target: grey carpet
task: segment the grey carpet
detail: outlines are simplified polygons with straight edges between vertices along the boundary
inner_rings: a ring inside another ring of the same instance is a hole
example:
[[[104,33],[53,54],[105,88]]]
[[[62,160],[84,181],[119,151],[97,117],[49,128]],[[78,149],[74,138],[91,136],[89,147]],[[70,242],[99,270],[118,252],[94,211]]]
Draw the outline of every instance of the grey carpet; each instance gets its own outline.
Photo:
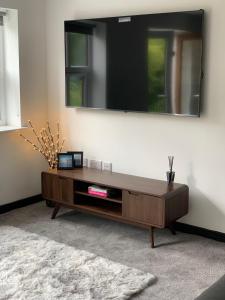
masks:
[[[0,216],[0,225],[10,225],[18,227],[34,233],[38,233],[56,241],[61,242],[79,249],[82,249],[123,264],[140,270],[154,274],[158,279],[156,283],[138,296],[133,297],[133,299],[144,300],[192,300],[225,273],[225,244],[211,240],[192,235],[178,233],[175,237],[167,230],[155,230],[156,242],[157,248],[151,249],[149,243],[149,235],[148,231],[131,226],[103,219],[85,214],[78,214],[73,211],[64,210],[60,211],[59,215],[54,221],[50,220],[52,209],[46,207],[44,202],[16,210]]]

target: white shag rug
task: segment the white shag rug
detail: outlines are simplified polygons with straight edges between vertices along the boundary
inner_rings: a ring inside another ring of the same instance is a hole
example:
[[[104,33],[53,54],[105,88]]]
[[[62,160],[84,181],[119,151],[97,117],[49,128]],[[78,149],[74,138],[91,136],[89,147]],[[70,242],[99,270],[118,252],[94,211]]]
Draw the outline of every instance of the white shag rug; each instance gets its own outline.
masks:
[[[117,300],[128,299],[133,295],[141,291],[154,282],[155,278],[152,274],[128,267],[82,250],[78,250],[64,244],[58,243],[45,237],[27,232],[17,228],[9,226],[0,226],[0,299],[27,300],[51,300],[55,299],[72,300]]]

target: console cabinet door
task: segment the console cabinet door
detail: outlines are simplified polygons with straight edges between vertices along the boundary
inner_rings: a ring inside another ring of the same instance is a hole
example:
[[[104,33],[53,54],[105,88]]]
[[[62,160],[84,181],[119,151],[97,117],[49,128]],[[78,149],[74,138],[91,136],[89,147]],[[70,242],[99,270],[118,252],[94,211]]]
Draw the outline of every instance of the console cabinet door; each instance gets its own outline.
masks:
[[[70,204],[73,204],[73,180],[55,175],[50,174],[46,173],[42,173],[42,195],[44,199]]]
[[[130,220],[146,224],[153,225],[160,227],[163,227],[164,219],[164,210],[163,199],[162,199],[148,195],[126,191],[123,191],[123,217]]]
[[[45,173],[42,173],[42,197],[47,200],[60,201],[60,194],[59,181],[58,176]]]
[[[73,189],[74,184],[73,180],[68,178],[59,177],[59,181],[60,197],[60,202],[66,203],[69,204],[73,204],[74,200],[74,187]]]

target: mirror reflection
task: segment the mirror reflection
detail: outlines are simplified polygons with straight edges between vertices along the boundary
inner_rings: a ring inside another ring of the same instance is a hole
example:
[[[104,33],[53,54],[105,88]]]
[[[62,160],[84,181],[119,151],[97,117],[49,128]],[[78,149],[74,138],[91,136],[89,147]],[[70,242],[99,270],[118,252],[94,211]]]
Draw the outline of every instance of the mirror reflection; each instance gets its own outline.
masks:
[[[175,114],[190,115],[199,116],[202,64],[202,11],[190,12],[137,16],[126,18],[112,18],[65,22],[66,60],[66,77],[67,105],[71,106],[114,109],[129,111],[140,111]]]

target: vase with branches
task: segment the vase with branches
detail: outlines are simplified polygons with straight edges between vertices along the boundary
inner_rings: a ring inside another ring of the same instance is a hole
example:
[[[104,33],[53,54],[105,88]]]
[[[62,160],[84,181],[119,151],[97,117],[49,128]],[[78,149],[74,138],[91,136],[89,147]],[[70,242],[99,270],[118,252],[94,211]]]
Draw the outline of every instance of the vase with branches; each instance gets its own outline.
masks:
[[[61,152],[63,148],[65,141],[65,139],[61,138],[59,122],[57,125],[56,133],[54,134],[50,127],[50,123],[46,121],[46,127],[41,129],[39,132],[35,129],[31,121],[29,120],[28,119],[28,124],[30,128],[31,128],[36,140],[35,142],[31,141],[30,139],[26,137],[22,134],[20,134],[21,137],[33,147],[33,149],[41,153],[48,163],[50,168],[53,169],[57,168],[58,158],[57,154]]]

